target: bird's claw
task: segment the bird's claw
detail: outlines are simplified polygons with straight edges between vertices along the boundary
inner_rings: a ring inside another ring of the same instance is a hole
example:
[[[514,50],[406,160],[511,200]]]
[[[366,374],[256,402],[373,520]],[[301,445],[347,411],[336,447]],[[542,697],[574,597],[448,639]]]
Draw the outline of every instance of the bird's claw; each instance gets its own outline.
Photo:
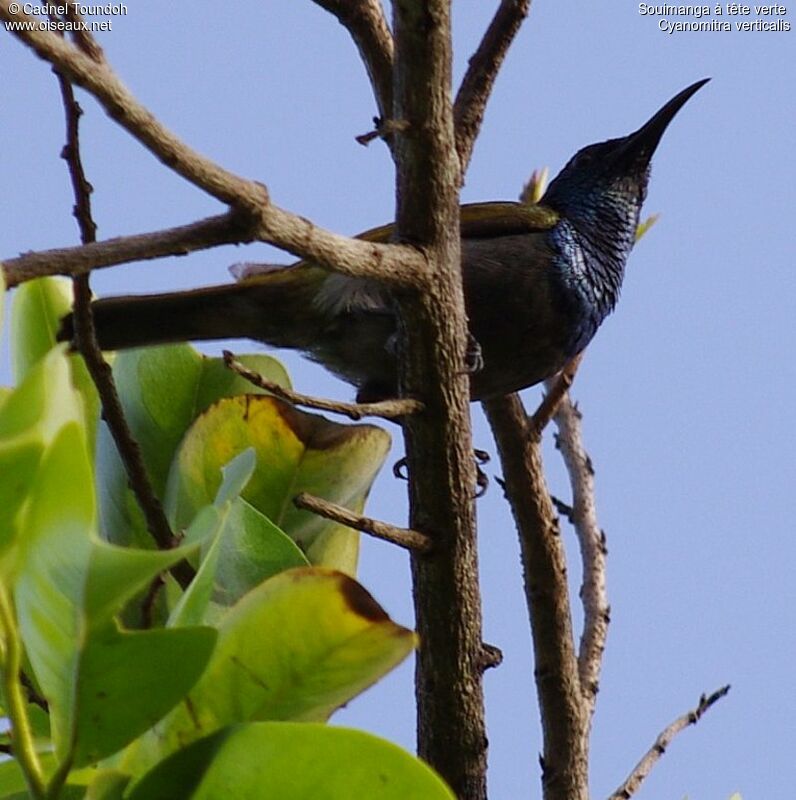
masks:
[[[480,372],[484,369],[485,363],[483,356],[482,349],[479,343],[472,334],[468,332],[466,349],[465,354],[465,369],[468,374],[475,374]]]
[[[394,477],[398,479],[408,481],[408,462],[406,457],[404,456],[394,463],[392,470]]]
[[[485,472],[481,469],[481,465],[488,463],[490,460],[490,455],[486,451],[474,448],[473,452],[476,469],[476,488],[475,497],[479,498],[485,494],[488,488],[489,483],[489,479]]]
[[[474,449],[473,454],[476,467],[476,487],[475,498],[479,498],[485,494],[489,484],[489,479],[485,472],[482,470],[480,465],[488,463],[490,459],[489,454],[484,450]],[[392,472],[395,478],[402,480],[408,480],[408,462],[406,457],[404,456],[393,464]]]

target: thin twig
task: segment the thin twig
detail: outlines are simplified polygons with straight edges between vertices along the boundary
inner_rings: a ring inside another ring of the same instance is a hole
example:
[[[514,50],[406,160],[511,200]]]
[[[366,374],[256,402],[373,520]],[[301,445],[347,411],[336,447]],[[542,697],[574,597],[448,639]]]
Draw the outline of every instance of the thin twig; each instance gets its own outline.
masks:
[[[74,276],[74,326],[76,343],[99,394],[104,417],[126,470],[130,484],[146,520],[148,530],[161,550],[175,547],[176,541],[146,471],[140,449],[127,424],[110,368],[99,349],[91,309],[91,293],[88,273]],[[91,211],[90,195],[92,188],[85,176],[80,155],[79,130],[79,117],[82,112],[76,102],[70,81],[56,69],[65,112],[67,141],[62,154],[67,163],[75,197],[74,214],[79,224],[82,243],[88,244],[94,241],[96,227]],[[172,569],[176,579],[185,587],[193,577],[193,569],[185,562],[181,562]]]
[[[532,435],[539,438],[544,429],[554,416],[560,404],[573,383],[576,372],[584,354],[580,353],[571,359],[556,376],[545,383],[546,393],[542,401],[530,419],[529,428]]]
[[[506,54],[530,8],[531,0],[502,0],[475,53],[470,59],[468,68],[457,93],[454,108],[457,147],[463,176],[471,156],[475,140],[478,134],[493,85]]]
[[[556,441],[569,475],[573,498],[568,517],[574,528],[578,540],[582,563],[582,583],[580,591],[584,619],[578,654],[578,661],[581,689],[591,717],[594,712],[610,615],[606,585],[606,554],[605,537],[597,521],[593,466],[582,441],[581,415],[568,396],[563,396],[554,417],[558,430]]]
[[[372,141],[378,138],[388,140],[393,134],[408,130],[410,124],[405,120],[399,120],[374,118],[374,129],[367,133],[355,136],[355,140],[361,145],[366,146]]]
[[[503,653],[497,646],[486,643],[482,644],[481,664],[483,671],[499,667],[503,661]]]
[[[371,403],[349,403],[305,395],[285,388],[250,369],[235,358],[234,354],[224,349],[223,356],[226,366],[254,385],[294,405],[337,413],[356,421],[368,416],[372,416],[394,420],[402,418],[409,414],[420,413],[423,409],[423,404],[418,400],[410,398],[399,398]]]
[[[348,31],[357,47],[370,79],[381,119],[388,119],[392,113],[394,42],[381,3],[376,0],[315,0],[316,4],[333,14]]]
[[[397,527],[385,522],[358,515],[339,505],[304,492],[296,496],[293,501],[296,507],[309,511],[322,517],[339,523],[415,552],[428,553],[432,547],[432,540],[424,534],[414,530]]]
[[[126,423],[122,405],[114,384],[110,366],[103,359],[97,343],[91,309],[91,294],[87,276],[75,277],[74,288],[74,307],[73,311],[75,339],[96,387],[102,403],[104,419],[112,435],[121,459],[125,466],[130,486],[143,512],[148,530],[159,548],[166,550],[174,547],[179,543],[172,532],[160,502],[156,495],[149,479],[139,446]],[[171,572],[183,588],[187,587],[195,572],[186,561],[182,561],[171,568]]]
[[[165,584],[165,574],[158,574],[151,580],[146,592],[140,604],[141,612],[141,624],[143,628],[148,629],[152,627],[155,619],[155,605],[158,597]]]
[[[687,727],[696,724],[701,718],[717,701],[726,696],[730,689],[730,685],[726,685],[708,696],[702,695],[696,708],[679,717],[659,734],[652,746],[634,768],[628,777],[610,796],[607,800],[629,800],[650,773],[652,769],[665,752],[674,737]]]

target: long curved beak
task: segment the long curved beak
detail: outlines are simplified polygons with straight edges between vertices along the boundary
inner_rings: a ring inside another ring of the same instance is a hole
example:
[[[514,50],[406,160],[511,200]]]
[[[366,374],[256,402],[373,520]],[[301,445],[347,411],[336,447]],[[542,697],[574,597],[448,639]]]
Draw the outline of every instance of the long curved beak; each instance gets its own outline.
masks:
[[[625,141],[617,154],[617,160],[622,164],[628,164],[634,162],[638,165],[644,165],[648,164],[660,141],[664,132],[674,117],[691,97],[711,79],[706,77],[684,89],[671,99],[644,124],[641,128],[625,137]]]

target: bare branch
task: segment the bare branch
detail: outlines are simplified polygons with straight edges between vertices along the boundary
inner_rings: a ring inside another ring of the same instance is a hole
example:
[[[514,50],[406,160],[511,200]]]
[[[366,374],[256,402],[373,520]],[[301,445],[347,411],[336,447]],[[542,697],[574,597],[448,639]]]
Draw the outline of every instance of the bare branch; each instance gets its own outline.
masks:
[[[556,413],[573,382],[574,378],[582,357],[582,353],[572,358],[555,377],[545,382],[546,393],[541,403],[529,421],[529,429],[533,436],[540,437],[544,429]]]
[[[0,261],[9,288],[38,277],[60,274],[78,274],[95,269],[189,253],[222,245],[248,243],[258,239],[257,229],[242,215],[233,211],[185,225],[154,232],[118,237],[78,247],[68,247],[27,253]],[[294,252],[307,255],[327,267],[354,276],[366,276],[398,286],[415,286],[426,278],[418,278],[417,264],[422,264],[421,272],[426,273],[425,261],[414,248],[402,245],[382,245],[339,235],[313,225],[309,221],[272,207],[275,213],[283,214],[290,225],[296,219],[307,235],[303,237],[299,230],[292,230],[290,235],[297,243]],[[336,266],[329,264],[336,247],[338,257]]]
[[[483,406],[495,436],[502,464],[506,494],[510,502],[520,538],[526,597],[531,625],[535,664],[535,676],[544,736],[542,782],[545,800],[588,800],[588,738],[589,718],[582,698],[569,601],[565,556],[557,519],[544,478],[539,438],[529,429],[525,410],[517,394],[484,401]]]
[[[77,247],[69,247],[26,253],[0,262],[9,288],[35,278],[58,274],[69,275],[81,274],[92,270],[138,261],[185,255],[191,252],[228,244],[238,244],[255,240],[242,215],[231,212],[185,225],[152,232],[114,238]]]
[[[356,514],[342,506],[304,492],[296,496],[293,502],[296,507],[310,511],[322,517],[339,523],[402,547],[408,550],[426,553],[431,550],[433,543],[431,539],[424,534],[414,530],[397,527],[387,523]]]
[[[357,135],[355,138],[358,143],[364,146],[368,146],[370,142],[378,138],[381,138],[389,142],[393,134],[405,131],[409,129],[409,123],[404,120],[394,120],[392,119],[382,120],[378,118],[374,118],[375,129],[365,134]]]
[[[380,2],[376,0],[314,0],[316,4],[333,14],[348,31],[357,47],[370,79],[381,120],[388,120],[392,114],[393,98],[393,90],[392,86],[394,45],[392,36]]]
[[[110,116],[153,153],[161,162],[193,184],[250,218],[251,238],[270,243],[302,257],[313,259],[323,266],[353,277],[369,277],[419,289],[428,279],[427,261],[415,249],[405,246],[376,244],[341,236],[313,225],[309,220],[271,204],[265,185],[235,175],[189,147],[157,120],[132,94],[105,62],[97,62],[50,31],[40,29],[36,18],[23,13],[11,14],[8,0],[0,0],[0,19],[30,24],[30,29],[17,28],[13,33],[73,81],[94,95]]]
[[[88,273],[74,277],[74,311],[76,342],[99,394],[104,417],[126,469],[130,485],[143,512],[150,534],[161,549],[174,547],[176,542],[160,502],[155,493],[145,468],[139,446],[129,429],[109,366],[102,355],[97,341],[91,309],[91,293]],[[97,228],[92,216],[90,198],[92,188],[85,176],[80,153],[79,134],[79,118],[81,111],[75,100],[71,84],[64,75],[56,71],[65,111],[67,139],[62,155],[67,162],[75,199],[74,214],[79,224],[82,243],[87,244],[93,242]],[[183,586],[187,586],[193,575],[193,570],[185,561],[172,568],[174,576]]]
[[[628,777],[610,796],[607,800],[629,800],[635,793],[664,753],[675,736],[689,726],[697,723],[708,709],[729,692],[731,686],[727,685],[707,696],[702,695],[696,708],[681,716],[661,732],[652,746],[634,768]]]
[[[75,278],[74,289],[74,327],[76,343],[99,394],[105,419],[126,470],[130,486],[142,510],[149,532],[160,549],[170,549],[179,543],[170,528],[161,504],[150,482],[138,443],[133,436],[125,419],[122,405],[113,380],[110,366],[104,359],[97,343],[91,307],[91,294],[87,274]],[[182,587],[187,587],[193,576],[193,569],[183,560],[173,567],[171,571]]]
[[[591,462],[583,444],[581,428],[581,416],[568,396],[564,396],[555,415],[555,420],[558,430],[556,441],[569,475],[573,496],[569,517],[578,539],[582,562],[582,582],[580,594],[584,615],[584,620],[579,649],[578,662],[581,688],[590,718],[594,712],[610,615],[606,586],[606,550],[604,536],[597,521],[594,485],[594,473]]]
[[[474,144],[482,123],[488,99],[501,65],[511,44],[530,8],[531,0],[502,0],[474,55],[470,58],[468,68],[457,94],[454,107],[457,147],[463,175],[469,162]]]
[[[503,652],[497,647],[487,643],[483,643],[482,652],[481,666],[484,671],[499,667],[503,661]]]
[[[368,416],[373,416],[393,420],[422,411],[423,406],[420,401],[409,398],[400,398],[371,403],[348,403],[305,395],[285,388],[250,369],[236,359],[231,351],[223,350],[223,357],[227,366],[252,384],[292,404],[340,414],[356,421]]]

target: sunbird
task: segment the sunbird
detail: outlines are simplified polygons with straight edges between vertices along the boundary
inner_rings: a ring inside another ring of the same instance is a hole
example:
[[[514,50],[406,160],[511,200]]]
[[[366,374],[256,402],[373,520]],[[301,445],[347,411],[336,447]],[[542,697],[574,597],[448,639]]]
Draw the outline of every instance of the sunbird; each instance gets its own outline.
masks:
[[[478,368],[470,375],[471,399],[477,400],[521,390],[556,374],[568,361],[586,347],[617,302],[649,180],[651,159],[669,123],[685,104],[709,79],[700,80],[679,92],[634,133],[579,149],[550,184],[537,204],[498,201],[461,205],[461,269],[471,344],[476,351]],[[356,387],[359,402],[397,396],[397,309],[387,286],[375,280],[351,278],[330,271],[307,259],[288,266],[256,265],[234,283],[190,291],[99,299],[92,304],[99,344],[105,351],[179,341],[248,338],[279,348],[296,349]],[[361,233],[360,239],[383,243],[393,240],[394,224]],[[70,315],[63,322],[58,338],[71,340],[74,334]]]

